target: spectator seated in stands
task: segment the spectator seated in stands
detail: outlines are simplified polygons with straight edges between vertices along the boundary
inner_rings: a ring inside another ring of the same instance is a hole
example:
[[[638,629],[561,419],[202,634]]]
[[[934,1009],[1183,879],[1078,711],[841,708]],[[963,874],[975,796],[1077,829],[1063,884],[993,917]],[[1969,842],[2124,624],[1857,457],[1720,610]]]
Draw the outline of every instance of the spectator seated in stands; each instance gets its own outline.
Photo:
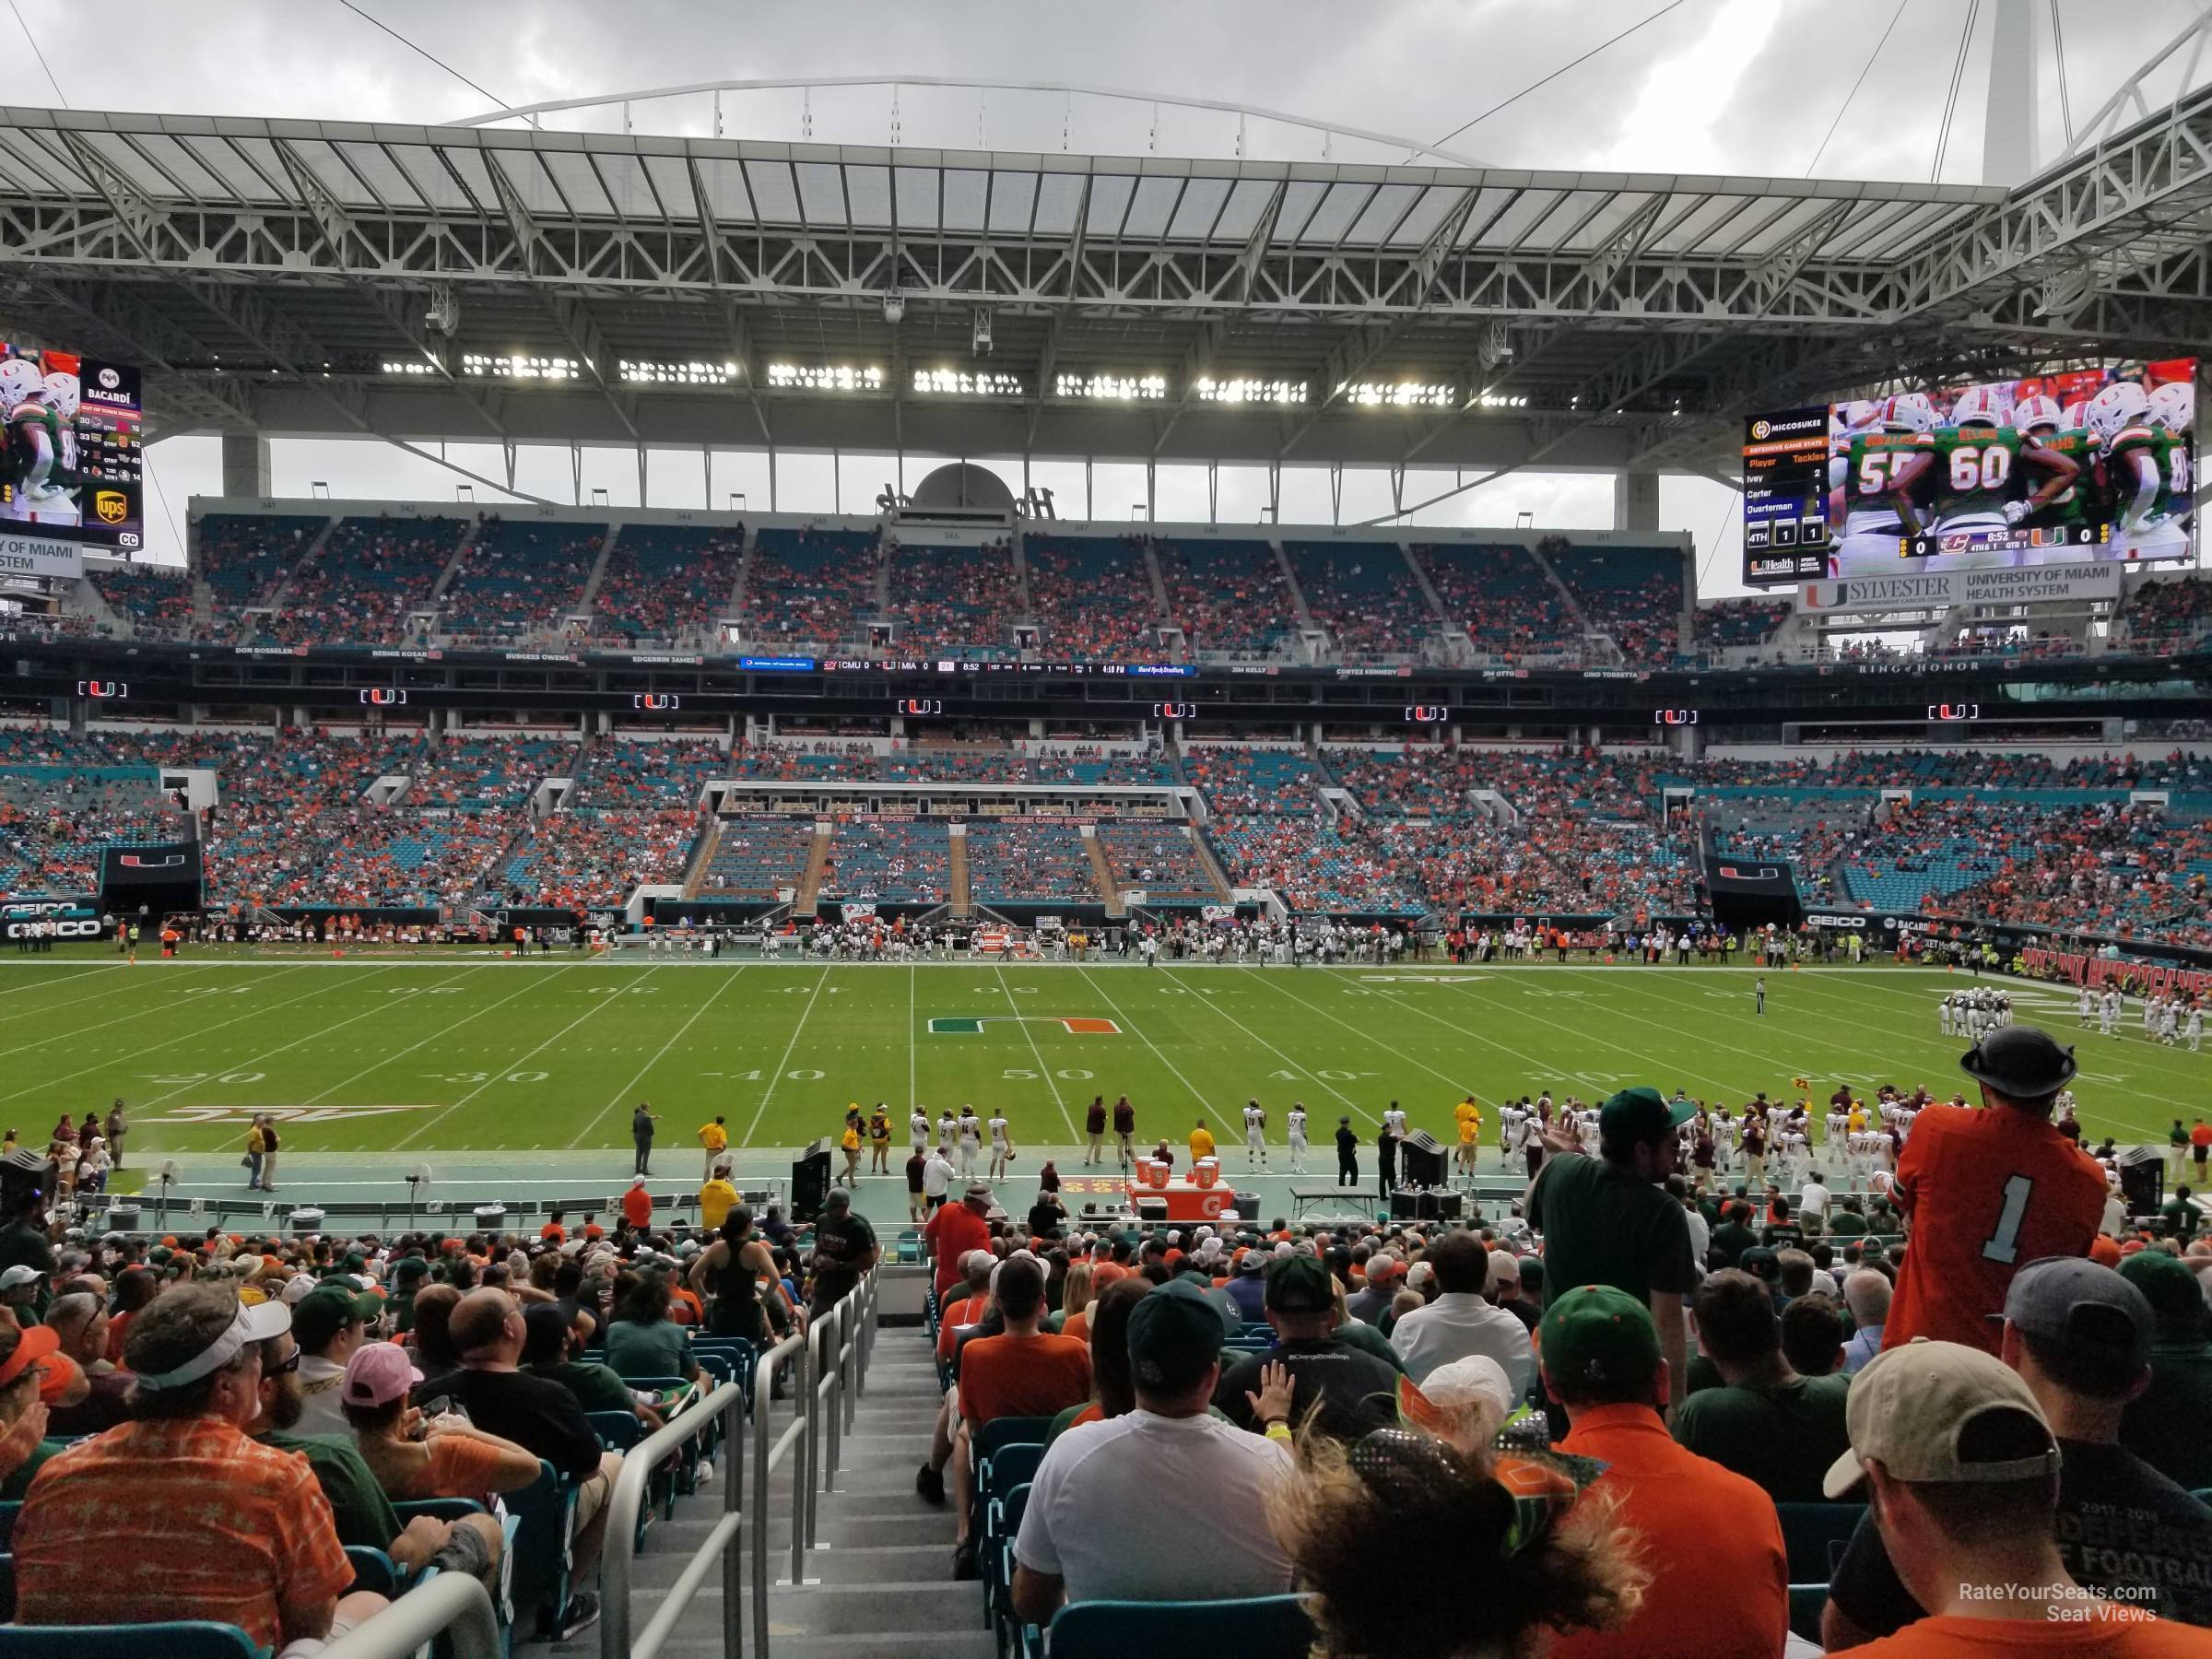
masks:
[[[409,626],[409,616],[429,609],[432,590],[468,529],[465,521],[449,518],[402,520],[383,517],[343,519],[330,533],[319,552],[296,571],[285,591],[283,605],[265,626],[263,640],[270,643],[331,643],[393,646],[417,637]]]
[[[1417,653],[1434,639],[1440,626],[1397,543],[1284,542],[1311,618],[1328,631],[1332,644],[1344,656],[1405,655]]]
[[[231,639],[248,606],[267,602],[288,571],[330,521],[321,515],[207,514],[197,521],[198,574],[211,593],[211,625],[201,637],[220,641]]]
[[[571,1553],[576,1580],[587,1580],[606,1540],[606,1505],[622,1463],[620,1453],[603,1451],[574,1396],[559,1384],[521,1371],[519,1363],[526,1333],[520,1304],[504,1289],[481,1288],[461,1296],[447,1322],[447,1335],[458,1359],[458,1368],[440,1373],[433,1369],[415,1391],[415,1402],[428,1409],[445,1399],[464,1406],[471,1422],[539,1456],[577,1488]],[[596,1616],[596,1596],[579,1591],[559,1621],[563,1631],[572,1630]],[[418,1300],[418,1334],[422,1329]]]
[[[2212,619],[2212,582],[2188,575],[2179,580],[2146,580],[2127,597],[2121,613],[2125,625],[2124,637],[2115,641],[2124,650],[2152,654],[2191,649]]]
[[[2152,1467],[2192,1492],[2212,1487],[2212,1438],[2200,1432],[2199,1426],[2212,1419],[2212,1342],[2206,1341],[2206,1305],[2196,1272],[2163,1249],[2146,1249],[2123,1258],[2118,1272],[2142,1293],[2153,1312],[2155,1323],[2148,1386],[2124,1406],[2120,1443]]]
[[[1565,537],[1552,536],[1538,545],[1581,606],[1589,624],[1612,635],[1627,663],[1663,666],[1675,659],[1684,602],[1682,556],[1669,549],[1573,547]]]
[[[959,1425],[955,1434],[951,1459],[958,1529],[953,1575],[959,1580],[975,1576],[975,1549],[969,1532],[973,1507],[972,1432],[999,1418],[1050,1418],[1089,1398],[1092,1375],[1088,1347],[1078,1339],[1043,1332],[1045,1274],[1042,1264],[1027,1252],[1018,1252],[996,1265],[990,1293],[1004,1327],[996,1334],[979,1335],[958,1351],[956,1395]]]
[[[971,824],[965,841],[971,896],[984,904],[1023,901],[1099,903],[1101,896],[1078,827],[1065,823],[1031,823],[1018,819],[982,819]]]
[[[299,1363],[301,1350],[288,1329],[263,1339],[257,1415],[245,1428],[252,1439],[274,1450],[303,1454],[327,1503],[341,1545],[383,1550],[402,1571],[411,1574],[434,1561],[443,1569],[465,1571],[494,1585],[503,1542],[498,1521],[485,1514],[450,1522],[418,1516],[403,1528],[390,1501],[363,1460],[350,1433],[327,1436],[297,1433],[302,1405]]]
[[[135,566],[120,569],[88,568],[86,576],[109,606],[130,622],[130,637],[140,640],[174,641],[189,637],[194,606],[192,585],[182,570]]]
[[[2112,1269],[2079,1258],[2053,1258],[2022,1265],[2006,1299],[1998,1359],[1944,1341],[1891,1346],[1853,1381],[1849,1448],[1827,1475],[1826,1493],[1834,1500],[1857,1495],[1864,1478],[1871,1482],[1876,1508],[1860,1524],[1831,1583],[1821,1636],[1829,1653],[1854,1649],[1934,1615],[1947,1626],[1957,1606],[1957,1580],[1939,1582],[1925,1573],[1917,1552],[1935,1542],[1919,1528],[1894,1529],[1900,1496],[1930,1508],[1925,1485],[1971,1479],[1957,1462],[2036,1459],[2042,1454],[2007,1433],[2007,1445],[1968,1449],[1972,1401],[2015,1406],[2032,1418],[2059,1454],[2054,1465],[2009,1476],[2040,1488],[2026,1512],[2001,1507],[1991,1490],[1935,1512],[1954,1543],[2003,1518],[2018,1566],[2040,1565],[2020,1585],[2079,1584],[2139,1615],[2154,1613],[2200,1629],[2212,1623],[2212,1510],[2120,1444],[2125,1406],[2147,1387],[2157,1321],[2142,1293]],[[2061,1572],[2043,1571],[2053,1539]],[[1954,1458],[1945,1457],[1946,1438],[1960,1437]]]
[[[1453,543],[1415,546],[1413,555],[1427,571],[1451,625],[1463,628],[1477,653],[1506,663],[1580,662],[1584,641],[1559,589],[1525,547],[1514,545],[1482,546]]]
[[[517,641],[549,629],[577,606],[607,534],[605,524],[548,524],[506,520],[494,512],[480,519],[475,537],[443,595],[439,630],[453,638],[481,642]]]
[[[1271,546],[1263,541],[1230,539],[1154,543],[1171,622],[1182,627],[1194,653],[1232,656],[1261,656],[1294,632],[1296,624],[1289,593]]]
[[[342,1282],[326,1282],[293,1301],[292,1332],[300,1354],[297,1375],[302,1407],[298,1425],[301,1432],[313,1435],[345,1435],[351,1430],[342,1407],[341,1383],[351,1355],[371,1340],[369,1331],[382,1315],[382,1299],[373,1293],[357,1292]]]
[[[1395,1421],[1400,1375],[1394,1365],[1352,1340],[1362,1333],[1375,1340],[1373,1329],[1342,1319],[1329,1266],[1313,1254],[1296,1254],[1277,1260],[1267,1272],[1264,1305],[1277,1341],[1265,1354],[1249,1355],[1221,1375],[1215,1403],[1239,1428],[1260,1429],[1252,1402],[1268,1367],[1280,1365],[1287,1371],[1293,1391],[1292,1418],[1305,1430],[1345,1441]]]
[[[2176,1565],[2183,1539],[2156,1529],[2126,1530],[2116,1513],[2068,1512],[2065,1431],[2035,1387],[1983,1351],[1932,1341],[1886,1350],[1854,1384],[1851,1445],[1828,1481],[1838,1497],[1865,1492],[1871,1508],[1831,1592],[1823,1630],[1825,1649],[1901,1658],[2021,1653],[2144,1659],[2203,1653],[2206,1638],[2166,1620],[2171,1601],[2201,1597],[2201,1577],[2185,1592],[2149,1578],[2161,1565]],[[1839,1623],[1839,1606],[1863,1545],[1881,1552],[1901,1634],[1868,1642],[1864,1630]]]
[[[1488,1298],[1489,1253],[1477,1235],[1455,1229],[1432,1242],[1423,1256],[1432,1269],[1439,1292],[1433,1301],[1397,1319],[1390,1333],[1392,1345],[1416,1384],[1443,1364],[1473,1355],[1485,1355],[1502,1366],[1515,1398],[1524,1395],[1535,1378],[1535,1364],[1527,1327]]]
[[[888,547],[892,614],[898,618],[900,652],[917,656],[1010,657],[1014,654],[1012,627],[1021,618],[1009,544],[999,540],[978,547],[932,546],[900,547],[895,540]]]
[[[369,1342],[356,1348],[346,1363],[339,1392],[341,1411],[359,1453],[387,1497],[395,1502],[441,1498],[463,1498],[488,1503],[493,1496],[526,1488],[540,1477],[540,1462],[534,1453],[446,1414],[429,1420],[407,1402],[410,1387],[423,1380],[402,1347],[389,1342]]]
[[[1783,1355],[1774,1298],[1767,1287],[1746,1272],[1728,1270],[1711,1275],[1699,1286],[1692,1301],[1692,1318],[1701,1354],[1712,1361],[1725,1386],[1693,1393],[1676,1413],[1673,1434],[1682,1446],[1750,1479],[1777,1502],[1819,1502],[1821,1477],[1848,1441],[1843,1411],[1850,1381],[1845,1376],[1800,1377]]]
[[[1629,1621],[1612,1631],[1567,1631],[1549,1650],[1552,1659],[1641,1659],[1641,1655],[1670,1653],[1765,1659],[1782,1652],[1788,1620],[1788,1560],[1775,1501],[1751,1481],[1675,1443],[1662,1416],[1668,1404],[1669,1382],[1650,1313],[1641,1302],[1611,1287],[1583,1286],[1563,1291],[1545,1312],[1541,1325],[1544,1382],[1548,1394],[1567,1406],[1571,1429],[1559,1449],[1569,1455],[1596,1459],[1606,1469],[1581,1500],[1598,1508],[1615,1503],[1617,1524],[1632,1530],[1631,1554],[1651,1579],[1641,1604]]]
[[[1544,1653],[1559,1634],[1617,1629],[1639,1608],[1651,1577],[1608,1502],[1577,1498],[1583,1471],[1478,1443],[1459,1448],[1415,1430],[1387,1427],[1347,1447],[1320,1436],[1304,1441],[1297,1472],[1271,1507],[1326,1653],[1391,1655],[1395,1659],[1456,1659]]]
[[[664,1426],[664,1419],[653,1408],[641,1402],[620,1374],[603,1362],[584,1359],[593,1316],[565,1300],[531,1305],[524,1310],[526,1335],[523,1364],[532,1373],[558,1383],[570,1391],[585,1412],[627,1412],[636,1417],[647,1434]]]
[[[1157,658],[1159,618],[1139,537],[1086,538],[1031,535],[1023,536],[1023,554],[1032,600],[1049,651],[1054,660],[1147,660]]]
[[[606,1364],[625,1380],[679,1377],[689,1382],[700,1375],[685,1329],[670,1317],[673,1301],[669,1277],[650,1266],[635,1276],[635,1282],[614,1310],[605,1338]]]
[[[1754,596],[1716,601],[1698,607],[1694,616],[1696,646],[1700,653],[1763,645],[1789,618],[1792,608],[1791,602]]]
[[[745,578],[743,629],[747,639],[778,645],[804,643],[829,645],[857,640],[864,632],[856,618],[876,613],[876,580],[881,566],[880,531],[761,528]]]
[[[256,1443],[244,1431],[261,1414],[266,1343],[288,1328],[288,1310],[279,1301],[243,1307],[229,1284],[180,1285],[161,1294],[133,1320],[124,1359],[135,1379],[129,1421],[76,1447],[41,1471],[12,1531],[18,1620],[33,1625],[107,1625],[194,1618],[237,1626],[265,1652],[342,1634],[385,1606],[382,1596],[345,1594],[354,1578],[326,1501],[305,1457]]]
[[[1015,1547],[1014,1608],[1025,1621],[1047,1625],[1061,1604],[1102,1600],[1204,1600],[1281,1594],[1292,1587],[1292,1567],[1269,1522],[1269,1510],[1291,1475],[1289,1387],[1278,1365],[1247,1410],[1270,1425],[1265,1435],[1236,1430],[1209,1409],[1218,1378],[1223,1324],[1214,1301],[1193,1283],[1177,1280],[1137,1296],[1127,1315],[1125,1342],[1135,1409],[1065,1430],[1049,1444],[1035,1476]],[[1206,1495],[1204,1504],[1161,1504],[1163,1477]]]
[[[620,531],[600,582],[588,631],[592,638],[630,645],[674,645],[711,635],[719,618],[728,615],[745,541],[744,527],[707,529],[682,525],[629,524]]]

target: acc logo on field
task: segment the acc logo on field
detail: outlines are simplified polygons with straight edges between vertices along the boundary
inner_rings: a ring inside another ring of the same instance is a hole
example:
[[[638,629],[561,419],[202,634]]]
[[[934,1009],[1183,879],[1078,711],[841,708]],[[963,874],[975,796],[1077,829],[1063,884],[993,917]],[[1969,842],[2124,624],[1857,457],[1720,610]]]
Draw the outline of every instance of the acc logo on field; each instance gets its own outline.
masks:
[[[103,489],[96,492],[94,498],[94,512],[96,516],[104,523],[112,524],[120,523],[128,516],[129,509],[127,497],[123,492]]]

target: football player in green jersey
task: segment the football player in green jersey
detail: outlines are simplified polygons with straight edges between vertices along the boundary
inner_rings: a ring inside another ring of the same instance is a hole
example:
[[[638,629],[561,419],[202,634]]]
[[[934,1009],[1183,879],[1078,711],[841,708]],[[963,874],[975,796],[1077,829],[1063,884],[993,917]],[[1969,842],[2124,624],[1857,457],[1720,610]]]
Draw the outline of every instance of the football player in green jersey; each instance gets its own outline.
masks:
[[[1934,462],[1925,474],[1923,499],[1930,500],[1935,534],[1947,536],[1971,533],[1995,545],[1946,555],[1946,569],[2012,563],[2010,528],[2048,505],[2080,476],[2075,460],[2053,449],[2026,441],[2018,429],[2006,424],[2005,389],[1994,384],[1968,387],[1953,406],[1953,426],[1935,433]],[[2031,494],[2027,486],[2030,474],[2042,475]]]
[[[2153,420],[2148,394],[2136,382],[2123,381],[2102,388],[2089,403],[2085,417],[2089,431],[2100,441],[2106,499],[2112,524],[2112,545],[2121,558],[2141,559],[2181,557],[2187,551],[2186,518],[2191,511],[2188,435],[2169,430]]]
[[[1923,394],[1900,394],[1880,403],[1877,420],[1849,435],[1840,469],[1831,462],[1830,525],[1841,525],[1828,566],[1830,578],[1897,573],[1920,569],[1917,560],[1900,559],[1900,542],[1923,528],[1914,491],[1930,461],[1935,414],[1929,399]]]
[[[2063,531],[2069,544],[2094,547],[2097,513],[2091,466],[2095,446],[2087,430],[2066,428],[2057,404],[2048,397],[2032,396],[2020,400],[2014,409],[2013,425],[2028,447],[2061,455],[2076,468],[2076,477],[2060,479],[2055,473],[2025,504],[2027,509],[2018,519],[2019,529]]]

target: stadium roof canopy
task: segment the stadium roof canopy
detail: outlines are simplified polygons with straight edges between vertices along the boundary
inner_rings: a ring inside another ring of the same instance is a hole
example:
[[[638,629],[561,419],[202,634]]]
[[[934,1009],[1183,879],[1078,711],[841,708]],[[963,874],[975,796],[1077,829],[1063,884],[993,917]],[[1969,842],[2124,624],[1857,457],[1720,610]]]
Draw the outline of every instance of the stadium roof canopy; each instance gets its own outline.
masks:
[[[157,430],[890,452],[1197,463],[1729,470],[1742,415],[1888,381],[2011,375],[2089,355],[2212,353],[2212,88],[2201,88],[2012,190],[1952,185],[861,147],[634,135],[0,110],[0,315],[44,343],[145,364]]]

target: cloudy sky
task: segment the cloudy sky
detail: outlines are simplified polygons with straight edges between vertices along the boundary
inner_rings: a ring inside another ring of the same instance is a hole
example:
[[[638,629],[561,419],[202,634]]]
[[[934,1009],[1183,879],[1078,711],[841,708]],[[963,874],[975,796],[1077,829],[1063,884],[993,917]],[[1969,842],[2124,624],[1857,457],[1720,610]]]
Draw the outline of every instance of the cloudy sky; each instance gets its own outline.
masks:
[[[2064,99],[2048,0],[1117,0],[1113,5],[877,3],[769,6],[645,0],[613,6],[573,0],[359,0],[359,10],[434,54],[480,92],[336,1],[13,0],[0,39],[10,39],[8,104],[431,123],[466,119],[490,107],[716,79],[909,74],[1107,87],[1233,101],[1436,144],[1495,165],[1927,180],[1934,169],[1964,27],[1974,17],[1940,177],[1979,181],[1989,37],[1999,6],[2024,4],[2037,26],[2043,156],[2200,8],[2195,0],[2057,0]],[[899,100],[900,138],[908,145],[1060,149],[1066,107],[1062,98],[907,89]],[[335,493],[451,499],[452,476],[373,442],[279,444],[276,488],[294,494],[323,479]],[[1435,523],[1511,524],[1521,511],[1566,528],[1610,523],[1610,481],[1555,474],[1515,475],[1433,511]],[[1229,155],[1233,121],[1164,111],[1155,140],[1149,105],[1082,101],[1065,137],[1074,150]],[[1661,494],[1665,524],[1696,535],[1708,593],[1732,590],[1736,556],[1729,493],[1706,481],[1669,480]],[[158,552],[172,551],[187,498],[218,487],[213,440],[179,439],[155,445],[148,515]],[[817,141],[890,142],[889,95],[853,89],[816,94],[810,112]],[[725,103],[730,135],[799,138],[801,99],[779,92]],[[830,467],[796,459],[780,470],[782,503],[830,509]],[[637,108],[641,128],[708,132],[712,106],[698,99]],[[1252,154],[1317,158],[1318,135],[1262,124],[1247,133]],[[1162,477],[1161,516],[1205,516],[1204,475]],[[1328,517],[1326,479],[1287,479],[1284,520]],[[653,505],[701,505],[698,469],[667,467],[653,482]],[[591,470],[618,503],[636,500],[635,464],[611,453]],[[1223,477],[1221,517],[1254,517],[1261,481]],[[569,493],[566,455],[543,455],[529,471],[541,494]],[[1347,519],[1388,505],[1375,477],[1347,482]],[[842,506],[856,510],[875,490],[877,466],[845,466]],[[747,488],[759,465],[737,455],[717,465],[716,493]],[[1119,477],[1099,484],[1100,516],[1142,494]],[[1395,153],[1338,143],[1338,159],[1396,159]],[[555,124],[605,128],[619,123],[611,110]],[[1599,47],[1594,55],[1491,114],[1492,109]]]

